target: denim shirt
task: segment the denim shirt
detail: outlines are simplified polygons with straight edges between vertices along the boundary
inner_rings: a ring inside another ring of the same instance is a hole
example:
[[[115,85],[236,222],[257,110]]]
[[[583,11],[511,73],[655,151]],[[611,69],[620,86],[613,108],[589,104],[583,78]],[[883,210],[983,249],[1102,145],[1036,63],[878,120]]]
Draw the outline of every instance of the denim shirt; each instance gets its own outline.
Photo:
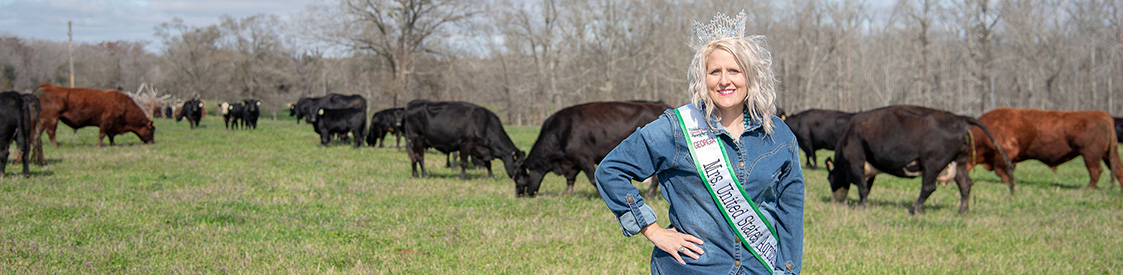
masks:
[[[672,110],[668,110],[657,119],[636,131],[610,152],[597,168],[595,178],[598,191],[620,223],[624,236],[632,236],[656,221],[654,211],[645,202],[638,189],[632,184],[657,173],[663,196],[669,203],[669,228],[674,227],[680,232],[698,237],[704,241],[700,246],[704,252],[697,260],[682,255],[686,265],[680,264],[669,254],[655,247],[651,257],[651,270],[653,274],[768,274],[766,267],[739,241],[698,174],[677,117]],[[745,131],[735,141],[721,125],[714,114],[709,119],[716,127],[711,129],[724,148],[735,173],[747,194],[757,205],[762,214],[774,227],[778,236],[778,253],[773,274],[799,274],[801,270],[803,234],[804,183],[795,137],[786,124],[776,116],[771,118],[774,124],[774,134],[766,135],[759,120],[751,120]]]

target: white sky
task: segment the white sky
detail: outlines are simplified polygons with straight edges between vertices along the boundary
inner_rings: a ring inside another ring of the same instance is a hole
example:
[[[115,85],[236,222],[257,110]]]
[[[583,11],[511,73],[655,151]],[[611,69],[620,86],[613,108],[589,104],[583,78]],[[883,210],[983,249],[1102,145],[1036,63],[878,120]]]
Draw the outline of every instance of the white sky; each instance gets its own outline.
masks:
[[[155,34],[155,27],[162,23],[170,22],[173,17],[182,18],[185,24],[191,26],[205,26],[219,23],[220,18],[223,14],[238,18],[261,14],[271,14],[279,16],[284,20],[319,0],[236,0],[232,1],[214,0],[0,0],[0,32],[24,38],[60,41],[67,41],[67,20],[73,21],[74,42],[79,43],[92,43],[121,40],[132,41],[145,40],[150,42],[149,49],[160,44],[159,38]]]

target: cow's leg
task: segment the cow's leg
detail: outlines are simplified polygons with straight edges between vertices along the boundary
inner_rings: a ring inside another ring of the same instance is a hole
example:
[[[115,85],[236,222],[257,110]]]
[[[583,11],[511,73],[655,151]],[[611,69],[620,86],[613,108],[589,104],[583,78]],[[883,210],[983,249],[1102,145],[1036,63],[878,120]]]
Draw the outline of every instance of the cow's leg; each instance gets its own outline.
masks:
[[[42,149],[41,132],[41,128],[35,128],[32,133],[32,138],[29,143],[30,148],[32,148],[33,152],[31,158],[35,159],[37,165],[41,166],[45,166],[47,163]]]
[[[493,174],[492,168],[491,161],[481,161],[486,169],[488,173],[489,178],[493,179],[495,178]]]
[[[588,180],[592,186],[596,189],[595,174],[596,167],[594,163],[588,162],[590,163],[582,162],[578,164],[582,172],[584,172]]]
[[[580,171],[581,170],[575,169],[570,169],[566,171],[565,172],[563,176],[566,178],[567,182],[566,194],[573,194],[576,176]]]
[[[1102,159],[1102,157],[1092,154],[1083,153],[1083,158],[1089,173],[1090,181],[1087,189],[1098,189],[1097,184],[1103,170],[1099,163],[1099,159]]]
[[[800,147],[805,154],[807,161],[806,165],[809,169],[814,170],[818,170],[817,163],[817,157],[814,151],[809,144],[800,144]]]
[[[97,147],[102,147],[102,142],[106,134],[104,131],[99,131],[97,145]]]
[[[43,129],[47,132],[49,139],[50,143],[58,148],[58,143],[57,143],[55,135],[57,128],[57,120],[53,120],[43,119],[41,124]]]
[[[417,142],[407,142],[407,148],[409,148],[409,156],[411,160],[412,176],[416,179],[418,176],[417,170],[420,165],[421,175],[424,177],[428,177],[427,171],[426,171],[424,163],[424,145],[420,144],[417,144]],[[412,147],[410,143],[414,143]]]
[[[459,154],[459,160],[460,160],[459,164],[461,169],[461,173],[460,178],[462,179],[466,179],[466,170],[468,166],[470,160],[471,150],[470,152],[472,146],[468,143],[461,143],[461,148]]]
[[[969,207],[969,199],[971,190],[973,183],[968,174],[967,168],[966,161],[963,161],[956,169],[957,174],[955,176],[955,180],[959,188],[961,195],[961,200],[960,205],[959,214],[967,214]]]
[[[362,127],[360,126],[358,127],[353,127],[351,130],[352,134],[355,138],[354,139],[354,144],[353,148],[360,148],[362,145],[362,140],[363,140],[360,136],[362,131]],[[256,125],[255,124],[254,129],[256,129]]]
[[[922,205],[931,194],[937,188],[936,184],[936,180],[939,170],[937,169],[932,169],[926,168],[922,173],[923,173],[921,190],[917,200],[909,210],[910,215],[923,212]]]
[[[0,179],[2,179],[6,171],[6,168],[7,162],[10,152],[9,146],[5,146],[2,148],[0,148],[0,160],[4,160],[0,162]]]
[[[863,207],[867,205],[866,204],[867,198],[873,183],[876,177],[876,175],[866,178],[866,181],[858,185],[859,201],[859,206]]]
[[[1104,154],[1103,161],[1109,168],[1111,178],[1119,183],[1121,188],[1123,188],[1123,162],[1120,161],[1117,147],[1112,147],[1108,149],[1108,154]]]
[[[110,146],[115,146],[115,135],[113,134],[107,134],[108,139],[110,143]]]

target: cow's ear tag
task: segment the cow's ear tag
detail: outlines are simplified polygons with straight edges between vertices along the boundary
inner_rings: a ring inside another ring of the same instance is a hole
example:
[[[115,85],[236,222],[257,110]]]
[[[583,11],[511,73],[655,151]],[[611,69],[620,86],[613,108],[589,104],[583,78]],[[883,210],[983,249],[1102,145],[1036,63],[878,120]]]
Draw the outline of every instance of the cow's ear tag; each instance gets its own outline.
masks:
[[[261,102],[256,102],[256,105],[260,106]]]
[[[324,114],[324,110],[322,109],[320,109],[318,113],[319,115],[323,115]]]

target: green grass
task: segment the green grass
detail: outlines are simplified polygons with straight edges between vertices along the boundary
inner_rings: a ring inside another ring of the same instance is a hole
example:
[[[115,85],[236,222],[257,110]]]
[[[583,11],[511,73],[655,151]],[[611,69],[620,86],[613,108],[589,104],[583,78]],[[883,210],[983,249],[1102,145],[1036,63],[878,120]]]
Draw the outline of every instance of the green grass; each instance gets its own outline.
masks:
[[[646,274],[651,246],[643,237],[624,238],[617,223],[584,176],[579,176],[575,195],[564,195],[564,178],[548,175],[538,199],[515,199],[513,186],[498,161],[493,163],[497,179],[487,178],[484,169],[470,170],[468,180],[457,179],[460,171],[443,167],[444,155],[433,153],[426,156],[431,178],[413,179],[405,152],[390,148],[321,147],[311,127],[284,116],[279,121],[261,120],[256,131],[227,131],[218,116],[205,117],[202,128],[190,130],[185,122],[157,119],[156,145],[140,145],[135,135],[118,136],[116,147],[95,148],[97,128],[84,128],[74,135],[63,125],[58,132],[61,147],[45,146],[49,167],[32,167],[32,178],[13,177],[19,167],[10,164],[0,189],[0,273],[367,273]],[[804,271],[809,274],[996,274],[1063,273],[1118,274],[1123,270],[1123,191],[1103,175],[1099,190],[1086,190],[1087,174],[1079,158],[1053,171],[1037,162],[1024,162],[1018,166],[1019,191],[1013,197],[991,172],[975,168],[970,214],[957,216],[959,197],[956,187],[939,188],[924,205],[925,214],[909,216],[907,210],[919,192],[919,180],[879,176],[865,208],[855,207],[856,189],[852,187],[849,204],[832,204],[824,170],[805,170],[807,188]],[[506,129],[521,149],[528,151],[537,134],[537,127],[510,126]],[[667,203],[657,199],[649,201],[665,223]],[[820,160],[832,153],[819,151]]]

